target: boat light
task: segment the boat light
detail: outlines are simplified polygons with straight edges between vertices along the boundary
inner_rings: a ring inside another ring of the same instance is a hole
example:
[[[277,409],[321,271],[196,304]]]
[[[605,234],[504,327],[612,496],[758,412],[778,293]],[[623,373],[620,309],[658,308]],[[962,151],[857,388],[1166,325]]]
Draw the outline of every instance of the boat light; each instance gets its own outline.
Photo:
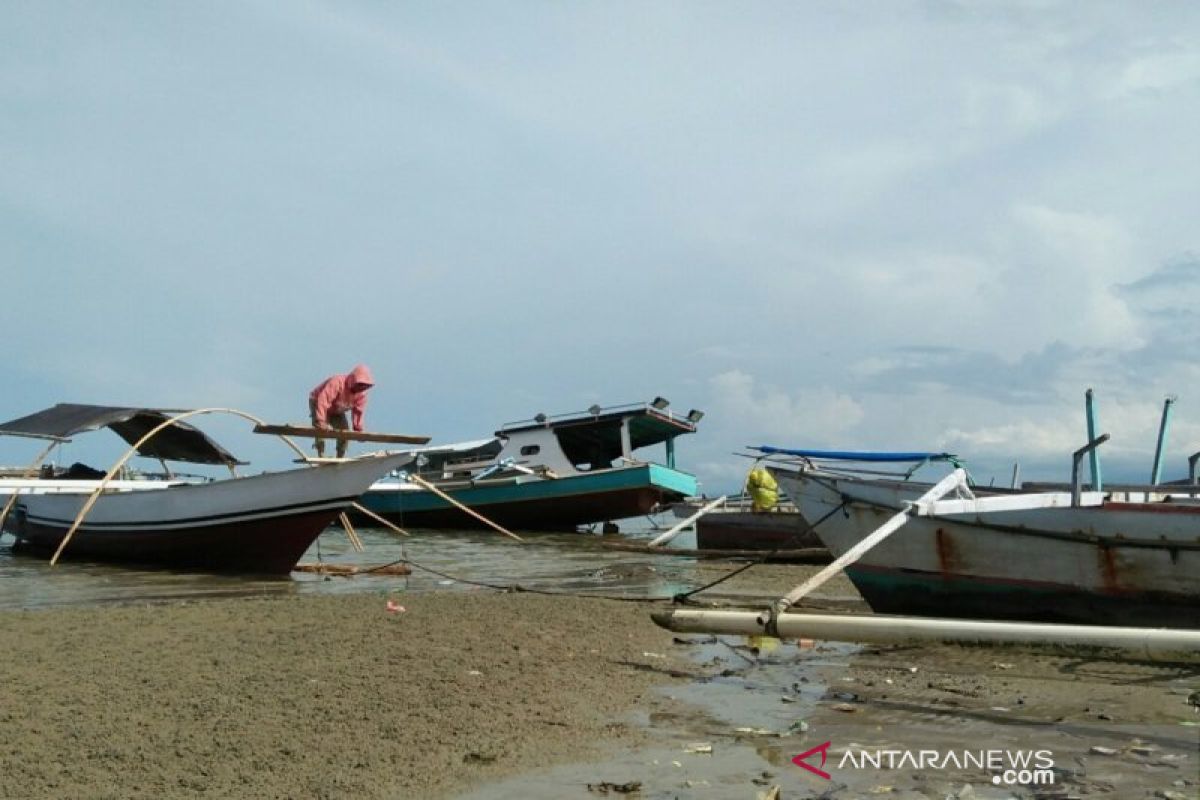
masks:
[[[660,410],[666,409],[671,402],[665,398],[657,395],[650,404],[654,408]]]

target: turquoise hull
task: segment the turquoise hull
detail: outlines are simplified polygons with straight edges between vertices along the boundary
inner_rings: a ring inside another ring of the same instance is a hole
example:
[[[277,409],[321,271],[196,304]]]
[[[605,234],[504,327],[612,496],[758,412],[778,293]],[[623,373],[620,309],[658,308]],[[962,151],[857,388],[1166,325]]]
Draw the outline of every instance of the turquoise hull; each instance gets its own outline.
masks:
[[[673,502],[699,493],[695,476],[656,464],[646,464],[552,479],[530,476],[443,490],[457,501],[503,526],[529,530],[569,530],[575,527],[648,514],[659,504]],[[365,508],[403,526],[435,528],[476,528],[483,524],[434,493],[426,491],[402,491],[376,488],[367,492],[360,501]]]

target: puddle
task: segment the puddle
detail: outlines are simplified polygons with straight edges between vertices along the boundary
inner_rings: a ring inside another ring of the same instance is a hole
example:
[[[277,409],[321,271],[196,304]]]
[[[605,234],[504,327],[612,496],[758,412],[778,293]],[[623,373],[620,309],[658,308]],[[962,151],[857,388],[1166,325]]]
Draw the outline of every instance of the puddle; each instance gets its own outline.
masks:
[[[753,638],[678,636],[675,653],[702,667],[709,678],[662,689],[633,720],[649,735],[649,745],[611,750],[600,758],[498,781],[457,796],[461,800],[515,800],[519,798],[759,798],[778,786],[781,798],[819,797],[959,800],[996,798],[1200,797],[1200,716],[1187,699],[1200,685],[1200,668],[1080,660],[1000,650],[947,647],[872,648],[828,642],[808,647]],[[811,751],[805,762],[829,775],[827,779],[792,762],[792,758]],[[1046,769],[1021,771],[1022,763]]]

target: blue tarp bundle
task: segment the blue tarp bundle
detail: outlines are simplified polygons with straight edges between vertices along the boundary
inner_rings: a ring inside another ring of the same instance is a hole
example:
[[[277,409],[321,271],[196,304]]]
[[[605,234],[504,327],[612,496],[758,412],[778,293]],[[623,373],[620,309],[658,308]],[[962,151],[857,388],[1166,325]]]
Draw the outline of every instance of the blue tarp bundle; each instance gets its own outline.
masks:
[[[749,448],[767,454],[775,454],[797,456],[809,458],[866,462],[904,462],[927,461],[957,461],[958,457],[954,454],[925,452],[886,452],[864,451],[832,451],[782,448],[766,445]]]

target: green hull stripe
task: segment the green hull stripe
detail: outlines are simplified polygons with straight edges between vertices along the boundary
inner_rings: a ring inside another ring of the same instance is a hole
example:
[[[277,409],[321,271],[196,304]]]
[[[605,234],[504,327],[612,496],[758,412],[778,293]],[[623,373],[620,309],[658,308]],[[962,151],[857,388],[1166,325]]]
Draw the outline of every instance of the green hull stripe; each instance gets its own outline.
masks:
[[[686,496],[695,495],[699,489],[694,476],[656,464],[648,464],[556,479],[536,480],[524,484],[466,487],[447,492],[451,497],[468,507],[551,499],[558,499],[643,488],[656,488]],[[381,491],[365,493],[361,501],[366,508],[377,513],[414,513],[448,508],[450,504],[432,493],[425,491]]]

